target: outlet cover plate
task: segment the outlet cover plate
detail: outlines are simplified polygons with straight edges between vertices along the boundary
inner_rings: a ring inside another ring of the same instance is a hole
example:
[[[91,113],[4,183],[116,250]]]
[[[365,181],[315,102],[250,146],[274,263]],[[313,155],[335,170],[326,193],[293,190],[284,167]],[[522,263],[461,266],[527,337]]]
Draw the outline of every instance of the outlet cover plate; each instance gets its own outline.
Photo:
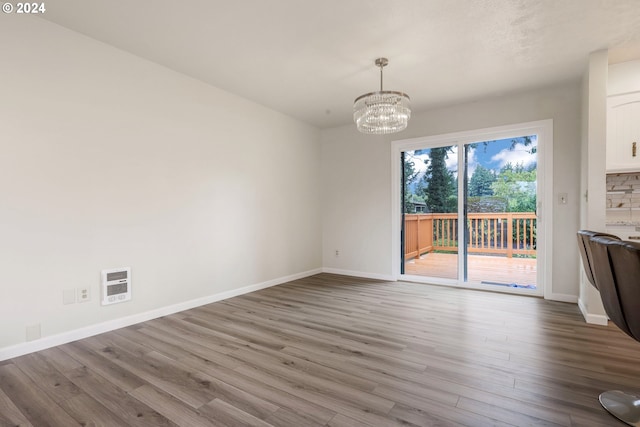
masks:
[[[80,303],[86,302],[90,301],[91,297],[90,287],[86,287],[84,288],[78,288],[77,291],[77,301]]]

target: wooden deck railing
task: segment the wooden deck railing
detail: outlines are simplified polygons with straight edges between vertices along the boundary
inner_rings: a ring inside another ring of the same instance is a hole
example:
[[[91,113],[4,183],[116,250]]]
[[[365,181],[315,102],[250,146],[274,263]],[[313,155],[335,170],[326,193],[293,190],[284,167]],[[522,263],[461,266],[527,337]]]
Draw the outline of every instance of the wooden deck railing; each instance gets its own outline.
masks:
[[[536,216],[534,212],[518,213],[510,213],[468,213],[468,227],[469,237],[467,249],[468,253],[481,254],[501,254],[511,257],[515,254],[524,255],[536,255]],[[456,252],[458,245],[458,226],[457,213],[431,213],[429,214],[405,214],[405,258],[409,259],[434,250]]]

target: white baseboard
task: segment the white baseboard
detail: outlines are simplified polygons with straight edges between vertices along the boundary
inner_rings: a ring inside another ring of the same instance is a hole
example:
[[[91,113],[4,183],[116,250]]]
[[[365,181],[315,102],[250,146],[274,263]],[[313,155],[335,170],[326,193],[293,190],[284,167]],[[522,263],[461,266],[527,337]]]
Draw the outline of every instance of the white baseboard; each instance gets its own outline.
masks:
[[[582,300],[578,300],[578,306],[587,324],[592,324],[606,326],[608,325],[608,317],[605,315],[600,315],[592,314],[588,313],[586,308]]]
[[[392,275],[386,275],[374,273],[362,272],[349,270],[345,270],[325,267],[322,270],[322,272],[326,273],[357,277],[379,280],[388,281],[397,281]]]
[[[574,304],[578,303],[578,297],[574,295],[564,294],[552,293],[549,295],[545,295],[544,299],[555,301],[569,303],[574,303]]]
[[[60,345],[117,329],[190,309],[256,291],[306,277],[321,273],[323,269],[320,268],[298,273],[259,283],[179,303],[145,312],[108,321],[31,341],[7,347],[0,349],[0,361],[9,359]]]

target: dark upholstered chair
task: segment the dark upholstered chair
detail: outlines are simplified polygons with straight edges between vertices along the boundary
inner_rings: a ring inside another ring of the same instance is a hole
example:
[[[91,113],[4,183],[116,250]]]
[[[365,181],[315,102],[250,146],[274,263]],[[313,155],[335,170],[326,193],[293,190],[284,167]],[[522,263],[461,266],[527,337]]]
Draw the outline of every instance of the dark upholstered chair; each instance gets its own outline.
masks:
[[[596,236],[605,236],[620,240],[617,236],[611,234],[600,232],[596,232],[588,230],[579,230],[577,234],[578,242],[578,246],[587,278],[592,285],[598,289],[598,286],[594,278],[592,266],[592,257],[590,252],[589,243],[590,238]]]
[[[620,240],[616,237],[602,233],[592,233],[589,238],[585,253],[588,259],[584,262],[586,271],[589,263],[594,284],[600,292],[605,310],[610,319],[625,333],[640,342],[640,244]],[[640,426],[640,397],[625,393],[621,391],[609,391],[601,393],[599,400],[604,408],[617,418],[631,426]],[[581,232],[580,236],[587,236],[589,232]]]

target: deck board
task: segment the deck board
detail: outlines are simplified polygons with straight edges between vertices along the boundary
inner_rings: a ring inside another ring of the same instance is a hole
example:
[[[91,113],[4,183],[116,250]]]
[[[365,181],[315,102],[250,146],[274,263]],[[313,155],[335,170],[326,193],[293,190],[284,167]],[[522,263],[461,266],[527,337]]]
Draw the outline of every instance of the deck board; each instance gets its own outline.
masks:
[[[507,285],[513,284],[524,285],[536,285],[537,263],[536,258],[508,258],[504,256],[476,255],[468,255],[468,279],[469,283],[495,282]],[[457,279],[457,254],[431,252],[405,262],[405,274],[429,277],[434,277],[452,279]]]

